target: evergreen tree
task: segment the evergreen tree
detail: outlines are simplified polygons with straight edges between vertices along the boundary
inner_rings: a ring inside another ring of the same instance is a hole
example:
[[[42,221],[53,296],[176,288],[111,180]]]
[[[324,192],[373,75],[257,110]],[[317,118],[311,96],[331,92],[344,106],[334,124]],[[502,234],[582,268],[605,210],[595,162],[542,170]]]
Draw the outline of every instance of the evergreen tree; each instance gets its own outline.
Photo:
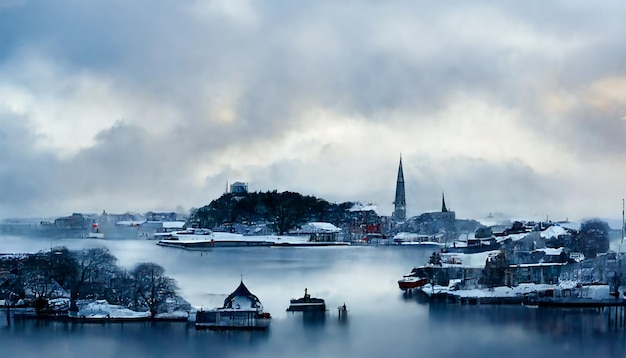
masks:
[[[238,223],[248,224],[253,223],[269,223],[277,233],[282,234],[310,221],[326,221],[338,225],[344,219],[346,210],[351,207],[352,203],[331,204],[324,200],[311,196],[304,196],[298,193],[286,191],[279,193],[275,190],[266,192],[256,192],[235,196],[228,193],[213,201],[209,204],[193,211],[191,215],[191,221],[201,227],[212,229],[220,225]]]

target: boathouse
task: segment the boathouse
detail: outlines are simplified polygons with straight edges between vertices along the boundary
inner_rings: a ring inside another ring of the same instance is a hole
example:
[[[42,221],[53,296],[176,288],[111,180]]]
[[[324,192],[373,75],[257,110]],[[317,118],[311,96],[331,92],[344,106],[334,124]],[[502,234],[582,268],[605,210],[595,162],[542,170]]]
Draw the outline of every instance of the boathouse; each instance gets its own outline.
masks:
[[[257,296],[251,293],[241,280],[240,286],[225,299],[222,307],[206,311],[198,311],[196,315],[196,328],[200,329],[227,330],[234,330],[241,329],[245,330],[266,329],[269,324],[270,315],[263,312],[263,308],[261,303]]]

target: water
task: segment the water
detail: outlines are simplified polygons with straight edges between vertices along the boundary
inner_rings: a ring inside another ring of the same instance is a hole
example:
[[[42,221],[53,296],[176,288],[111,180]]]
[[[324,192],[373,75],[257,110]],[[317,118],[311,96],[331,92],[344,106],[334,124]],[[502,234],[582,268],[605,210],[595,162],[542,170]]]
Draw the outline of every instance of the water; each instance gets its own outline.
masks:
[[[426,263],[431,251],[416,247],[399,247],[249,248],[218,248],[203,253],[156,246],[154,241],[130,240],[54,240],[1,237],[0,252],[34,252],[62,244],[72,249],[106,245],[119,260],[119,264],[130,269],[138,263],[149,261],[163,265],[167,274],[178,281],[181,295],[196,307],[210,308],[221,305],[224,296],[234,290],[242,278],[249,289],[259,297],[265,308],[274,317],[268,332],[222,332],[198,331],[181,323],[133,323],[100,325],[53,322],[18,321],[7,327],[5,316],[0,316],[0,356],[38,357],[44,354],[68,357],[166,357],[181,356],[246,357],[250,356],[285,357],[496,357],[547,357],[565,354],[569,357],[623,357],[626,353],[626,332],[609,328],[606,312],[587,310],[551,310],[514,306],[466,306],[425,304],[412,296],[403,295],[395,281],[415,265]],[[290,298],[302,297],[305,287],[312,296],[324,298],[330,310],[322,318],[308,319],[297,313],[286,313]],[[349,311],[347,321],[339,321],[337,308],[345,302]]]

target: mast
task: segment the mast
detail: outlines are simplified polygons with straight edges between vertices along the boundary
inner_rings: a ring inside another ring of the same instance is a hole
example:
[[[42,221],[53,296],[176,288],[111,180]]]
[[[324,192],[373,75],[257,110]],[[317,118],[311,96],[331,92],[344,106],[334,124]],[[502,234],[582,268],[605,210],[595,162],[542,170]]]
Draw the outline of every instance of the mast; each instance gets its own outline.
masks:
[[[617,258],[618,264],[618,271],[615,276],[616,282],[617,280],[615,289],[617,294],[619,294],[619,288],[621,285],[623,281],[622,272],[622,258],[621,247],[623,243],[624,237],[625,226],[625,222],[624,215],[625,217],[624,202],[624,197],[622,200],[622,216],[621,237],[620,244],[618,250]]]
[[[622,250],[622,245],[624,242],[624,199],[622,199],[622,235],[621,239],[619,243],[619,251],[621,254]]]

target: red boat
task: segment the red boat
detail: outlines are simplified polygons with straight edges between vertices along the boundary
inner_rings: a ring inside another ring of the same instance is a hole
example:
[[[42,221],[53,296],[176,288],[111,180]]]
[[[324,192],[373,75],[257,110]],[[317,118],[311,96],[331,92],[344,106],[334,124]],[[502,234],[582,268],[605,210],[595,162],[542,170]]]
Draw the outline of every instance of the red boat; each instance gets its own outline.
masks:
[[[428,283],[428,279],[426,278],[421,277],[417,276],[407,275],[402,278],[403,279],[398,280],[398,284],[400,289],[403,290],[407,290],[421,287]]]

